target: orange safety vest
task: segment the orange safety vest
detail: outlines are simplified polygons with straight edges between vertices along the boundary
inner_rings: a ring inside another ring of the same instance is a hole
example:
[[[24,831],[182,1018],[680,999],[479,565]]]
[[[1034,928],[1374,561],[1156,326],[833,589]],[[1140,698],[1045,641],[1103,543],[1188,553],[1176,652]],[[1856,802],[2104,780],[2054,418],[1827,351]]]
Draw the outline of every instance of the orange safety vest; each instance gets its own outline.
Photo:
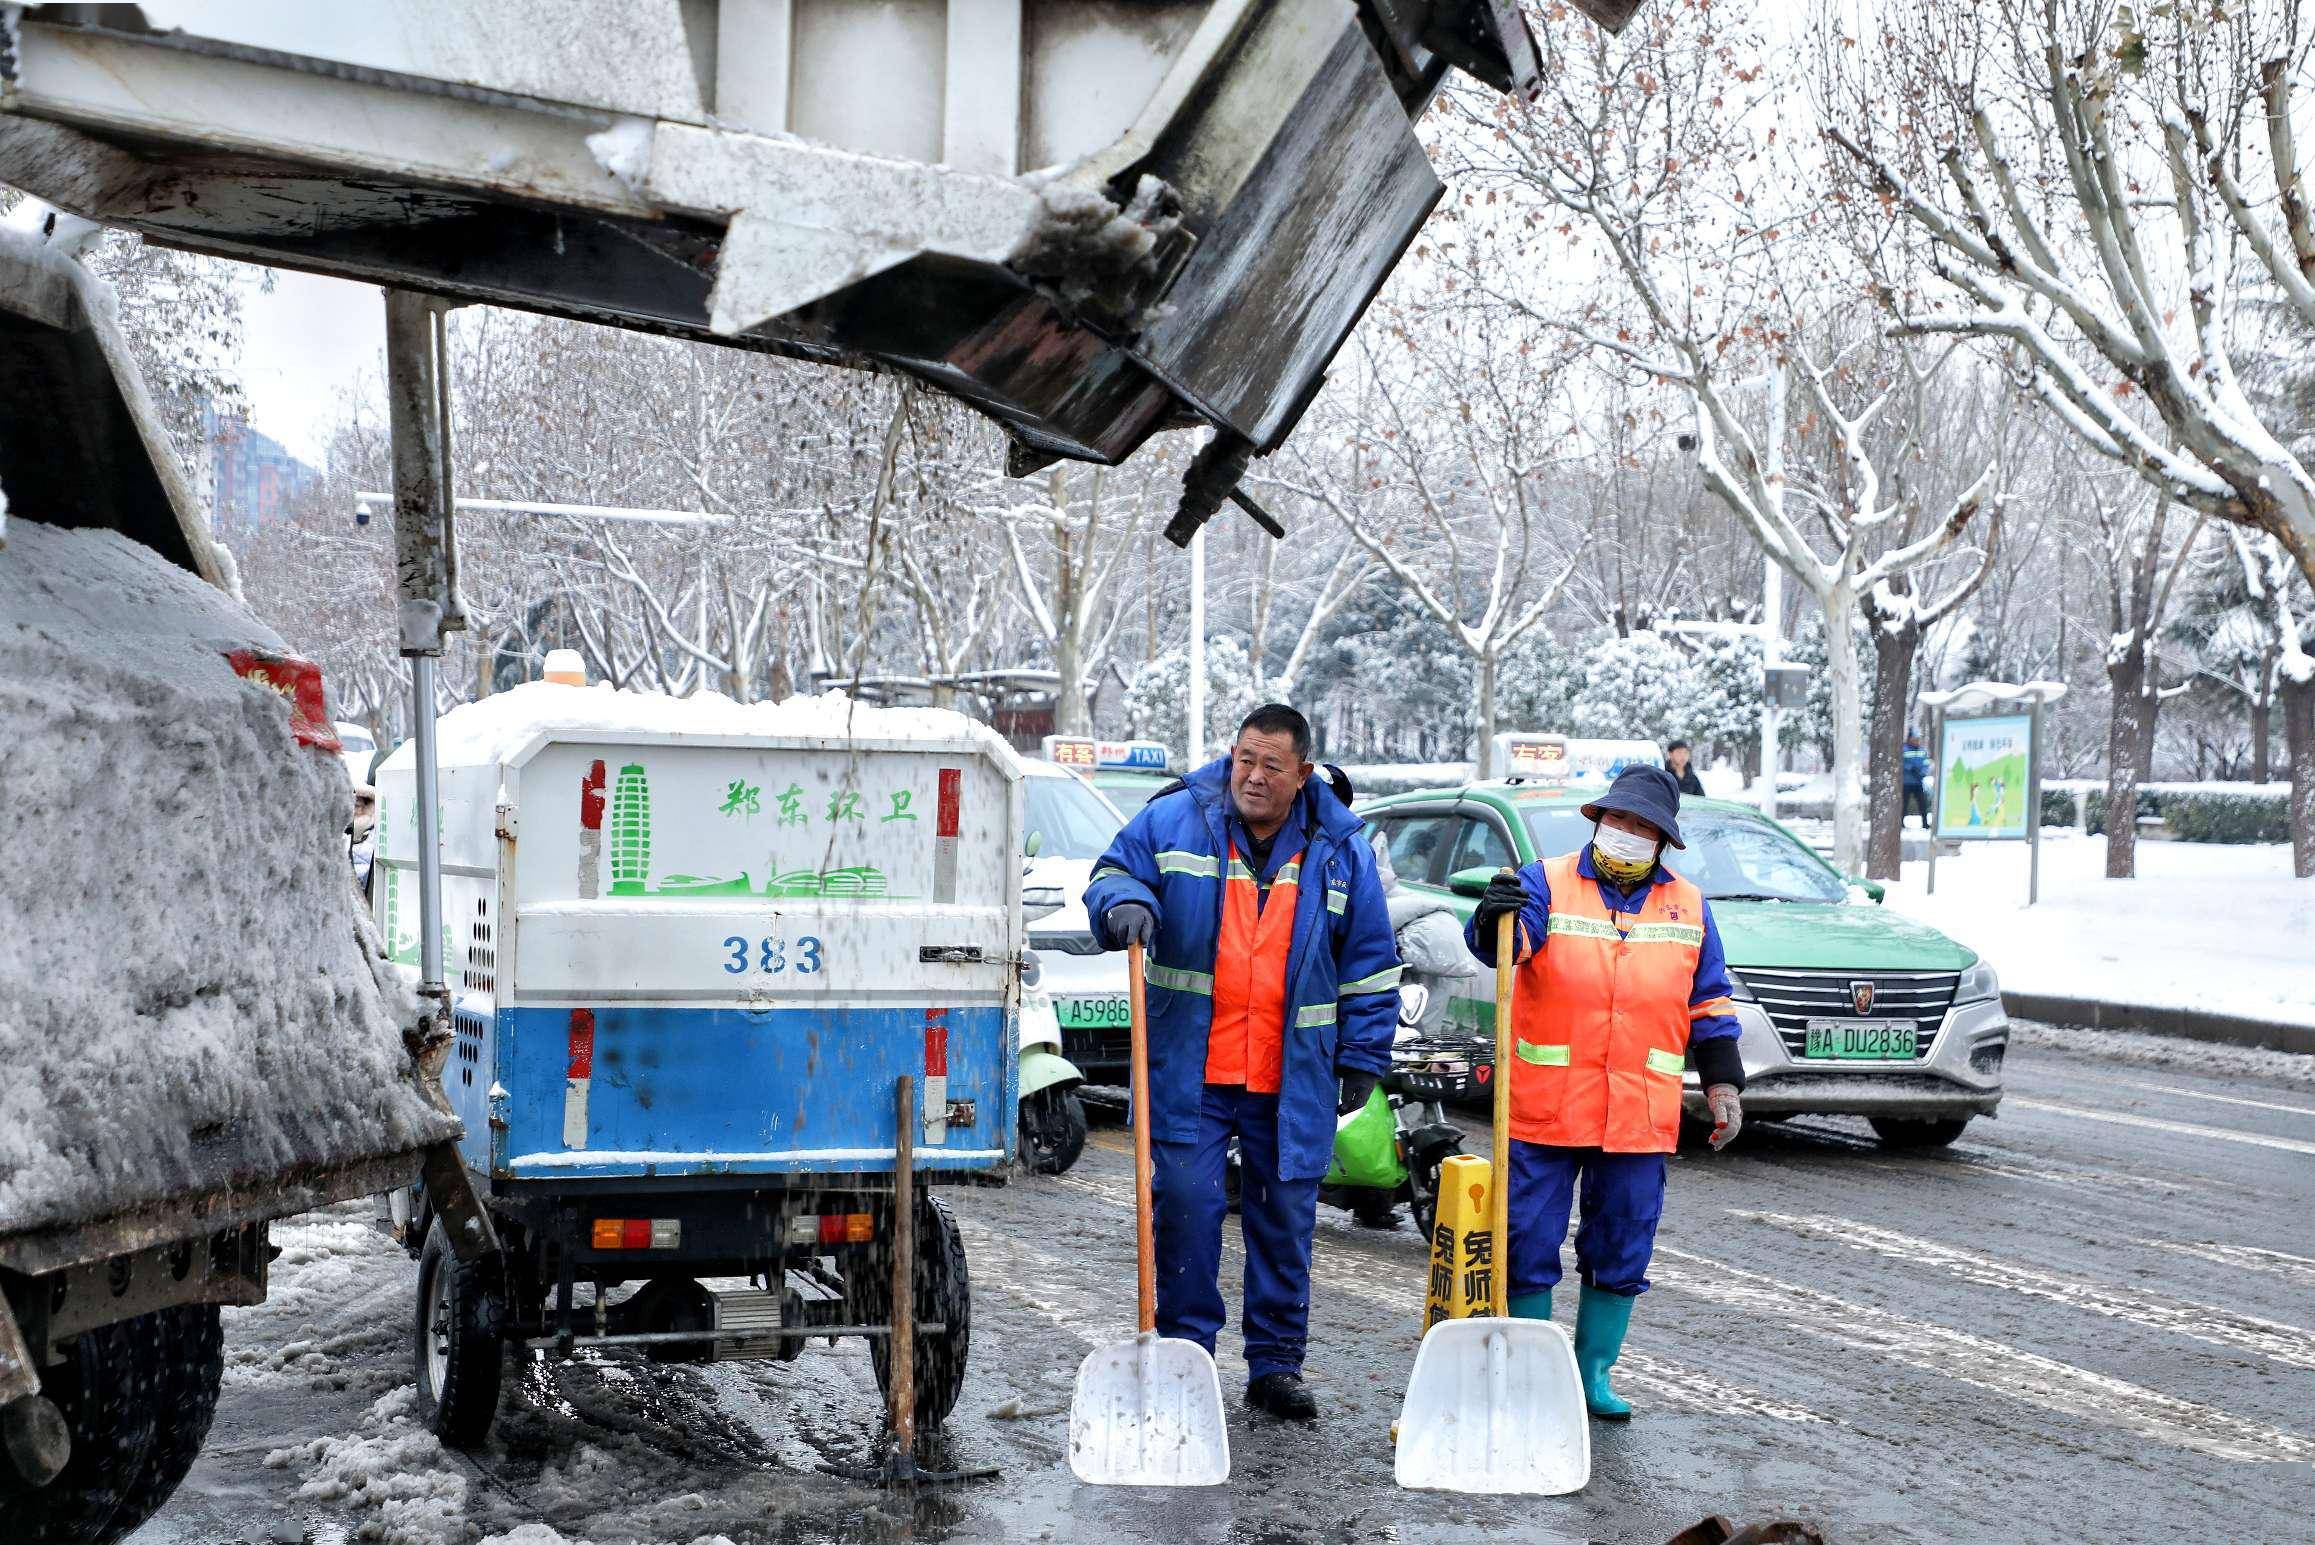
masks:
[[[1511,1133],[1524,1142],[1632,1153],[1676,1150],[1694,978],[1704,939],[1704,900],[1696,885],[1677,877],[1651,886],[1637,917],[1611,911],[1597,882],[1578,872],[1578,855],[1566,855],[1544,865],[1551,896],[1545,939],[1521,967],[1515,982]]]
[[[1207,1084],[1240,1085],[1252,1093],[1275,1094],[1281,1089],[1288,967],[1297,905],[1300,850],[1279,867],[1265,903],[1252,870],[1242,862],[1232,841],[1224,877],[1224,903],[1214,965],[1212,1008],[1205,1076]]]

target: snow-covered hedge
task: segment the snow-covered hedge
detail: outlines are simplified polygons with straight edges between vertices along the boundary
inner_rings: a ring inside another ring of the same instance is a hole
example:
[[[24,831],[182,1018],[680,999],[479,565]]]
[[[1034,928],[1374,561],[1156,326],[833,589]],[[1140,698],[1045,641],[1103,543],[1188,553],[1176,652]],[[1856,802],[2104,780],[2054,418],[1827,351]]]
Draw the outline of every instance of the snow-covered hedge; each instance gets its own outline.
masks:
[[[2137,792],[2137,813],[2141,820],[2160,819],[2173,837],[2185,841],[2227,844],[2288,842],[2288,785],[2211,782],[2142,783]],[[2106,828],[2106,789],[2085,779],[2045,785],[2043,793],[2044,825],[2072,825],[2085,813],[2088,832],[2102,835]]]

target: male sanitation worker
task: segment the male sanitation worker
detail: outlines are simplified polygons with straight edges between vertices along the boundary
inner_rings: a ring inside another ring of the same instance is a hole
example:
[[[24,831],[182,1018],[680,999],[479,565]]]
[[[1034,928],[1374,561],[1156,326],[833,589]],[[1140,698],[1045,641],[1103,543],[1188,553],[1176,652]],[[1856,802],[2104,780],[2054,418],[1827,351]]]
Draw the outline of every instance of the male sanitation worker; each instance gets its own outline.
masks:
[[[1314,1419],[1317,1404],[1300,1379],[1307,1333],[1311,1249],[1319,1184],[1331,1161],[1338,1116],[1364,1106],[1390,1061],[1401,972],[1383,893],[1358,820],[1313,769],[1311,727],[1295,708],[1271,703],[1246,717],[1227,756],[1191,774],[1138,811],[1094,868],[1084,901],[1099,941],[1114,950],[1138,941],[1146,947],[1158,1333],[1213,1348],[1225,1314],[1218,1280],[1229,1139],[1239,1140],[1245,1266],[1243,1326],[1250,1406],[1296,1420]]]
[[[1465,935],[1480,960],[1495,963],[1500,917],[1513,914],[1516,960],[1510,1132],[1509,1312],[1549,1320],[1574,1187],[1582,1181],[1582,1222],[1574,1242],[1582,1281],[1574,1346],[1589,1409],[1598,1419],[1626,1420],[1631,1408],[1609,1384],[1650,1259],[1666,1186],[1667,1156],[1677,1147],[1685,1065],[1692,1060],[1707,1093],[1716,1150],[1734,1138],[1741,1124],[1742,1070],[1728,972],[1713,915],[1697,886],[1663,867],[1664,849],[1684,847],[1677,822],[1680,787],[1664,768],[1629,767],[1582,814],[1596,822],[1593,840],[1578,852],[1494,877]]]

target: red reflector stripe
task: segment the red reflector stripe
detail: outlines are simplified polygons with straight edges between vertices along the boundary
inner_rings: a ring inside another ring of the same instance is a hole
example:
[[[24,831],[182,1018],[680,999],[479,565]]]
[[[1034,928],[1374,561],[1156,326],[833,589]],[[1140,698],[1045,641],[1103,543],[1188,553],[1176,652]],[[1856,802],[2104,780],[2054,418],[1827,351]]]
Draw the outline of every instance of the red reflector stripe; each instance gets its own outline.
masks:
[[[946,1008],[927,1008],[926,1013],[925,1040],[925,1076],[930,1077],[945,1077],[948,1071],[948,1030],[945,1022]]]
[[[959,836],[961,811],[961,768],[944,768],[938,772],[938,815],[936,829],[936,836],[953,838]]]
[[[568,1048],[568,1077],[572,1079],[590,1079],[595,1033],[595,1020],[591,1010],[579,1007],[571,1012]]]
[[[601,760],[594,760],[582,782],[581,797],[581,821],[583,830],[600,831],[605,804],[604,791],[606,776],[605,763]]]

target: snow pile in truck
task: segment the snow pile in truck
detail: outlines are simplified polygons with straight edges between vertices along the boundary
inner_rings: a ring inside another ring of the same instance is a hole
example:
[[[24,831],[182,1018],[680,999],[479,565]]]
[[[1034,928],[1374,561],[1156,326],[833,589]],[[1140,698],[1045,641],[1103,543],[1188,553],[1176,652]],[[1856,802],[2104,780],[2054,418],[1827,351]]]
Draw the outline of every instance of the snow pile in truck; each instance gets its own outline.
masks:
[[[382,956],[362,914],[338,834],[350,815],[350,788],[336,756],[294,740],[288,699],[229,664],[231,650],[284,653],[282,643],[223,592],[115,532],[47,527],[17,509],[0,557],[0,983],[0,1235],[117,1215],[201,1193],[264,1184],[405,1152],[456,1131],[418,1092],[401,1034],[418,1016],[413,992]]]

